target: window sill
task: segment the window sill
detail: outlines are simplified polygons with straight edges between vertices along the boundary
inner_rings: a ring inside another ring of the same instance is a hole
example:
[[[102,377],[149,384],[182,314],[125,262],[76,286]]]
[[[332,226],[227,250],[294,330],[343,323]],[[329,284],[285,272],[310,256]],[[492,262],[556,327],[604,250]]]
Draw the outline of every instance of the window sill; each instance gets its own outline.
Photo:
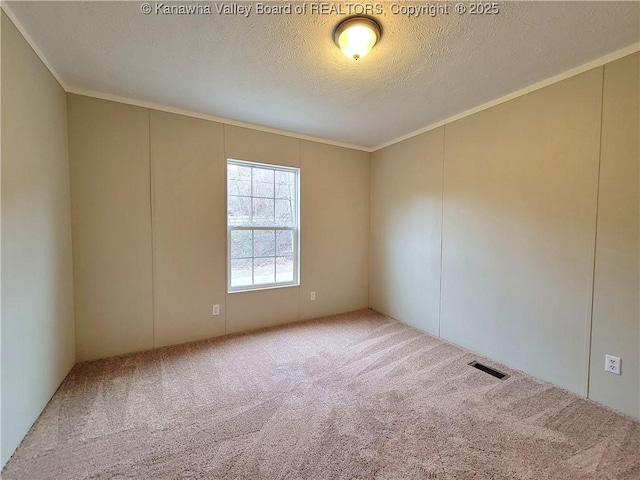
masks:
[[[235,290],[228,290],[226,294],[246,293],[253,292],[268,290],[281,289],[286,288],[299,287],[301,283],[297,282],[298,283],[285,284],[281,285],[277,285],[259,286],[241,289]]]

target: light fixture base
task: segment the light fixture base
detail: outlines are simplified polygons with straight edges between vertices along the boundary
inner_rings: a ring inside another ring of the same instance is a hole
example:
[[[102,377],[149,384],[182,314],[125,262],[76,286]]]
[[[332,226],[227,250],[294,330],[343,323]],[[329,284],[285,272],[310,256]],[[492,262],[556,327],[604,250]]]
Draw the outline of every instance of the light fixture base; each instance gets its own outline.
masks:
[[[382,29],[378,21],[370,17],[357,15],[347,18],[339,23],[334,30],[334,41],[339,48],[348,56],[357,60],[368,53],[373,46],[379,42],[382,34]],[[357,48],[353,52],[345,42],[341,43],[340,39],[343,34],[348,35],[348,30],[357,28],[369,30],[373,38],[369,41],[368,49],[362,50]]]

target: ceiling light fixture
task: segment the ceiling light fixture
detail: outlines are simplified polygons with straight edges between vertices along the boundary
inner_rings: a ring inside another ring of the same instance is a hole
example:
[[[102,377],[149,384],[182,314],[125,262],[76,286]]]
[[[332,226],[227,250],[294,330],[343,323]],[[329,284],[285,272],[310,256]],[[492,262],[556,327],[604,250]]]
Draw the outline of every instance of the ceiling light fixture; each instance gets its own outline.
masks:
[[[381,38],[381,28],[378,22],[371,18],[365,17],[357,16],[348,18],[338,24],[334,32],[334,41],[341,49],[345,55],[356,60],[365,56]]]

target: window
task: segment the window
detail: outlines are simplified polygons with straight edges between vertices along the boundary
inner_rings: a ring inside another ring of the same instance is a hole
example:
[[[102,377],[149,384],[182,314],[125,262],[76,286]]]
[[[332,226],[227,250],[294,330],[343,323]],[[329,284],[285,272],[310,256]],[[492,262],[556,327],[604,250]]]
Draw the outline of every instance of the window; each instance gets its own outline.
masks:
[[[294,285],[299,285],[299,169],[228,159],[227,164],[227,215],[228,237],[228,292]]]

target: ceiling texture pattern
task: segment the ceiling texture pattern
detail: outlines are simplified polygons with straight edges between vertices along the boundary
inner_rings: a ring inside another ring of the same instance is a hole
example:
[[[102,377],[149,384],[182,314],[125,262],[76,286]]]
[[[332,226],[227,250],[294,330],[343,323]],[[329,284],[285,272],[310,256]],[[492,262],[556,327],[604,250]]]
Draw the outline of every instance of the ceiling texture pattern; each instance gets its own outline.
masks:
[[[253,4],[250,15],[217,13],[220,2],[209,3],[211,14],[169,15],[155,12],[157,2],[151,2],[152,14],[142,14],[140,2],[62,2],[8,1],[9,8],[70,90],[84,90],[138,100],[369,148],[375,147],[639,42],[640,32],[640,2],[500,2],[498,15],[457,15],[451,2],[448,14],[409,16],[394,12],[393,2],[380,2],[381,14],[375,16],[384,28],[381,41],[368,55],[357,62],[343,55],[332,39],[335,26],[348,15],[346,3],[336,6],[345,13],[313,14],[308,1],[305,14],[257,14],[254,2],[226,2],[245,6]],[[272,5],[283,2],[263,2]]]

